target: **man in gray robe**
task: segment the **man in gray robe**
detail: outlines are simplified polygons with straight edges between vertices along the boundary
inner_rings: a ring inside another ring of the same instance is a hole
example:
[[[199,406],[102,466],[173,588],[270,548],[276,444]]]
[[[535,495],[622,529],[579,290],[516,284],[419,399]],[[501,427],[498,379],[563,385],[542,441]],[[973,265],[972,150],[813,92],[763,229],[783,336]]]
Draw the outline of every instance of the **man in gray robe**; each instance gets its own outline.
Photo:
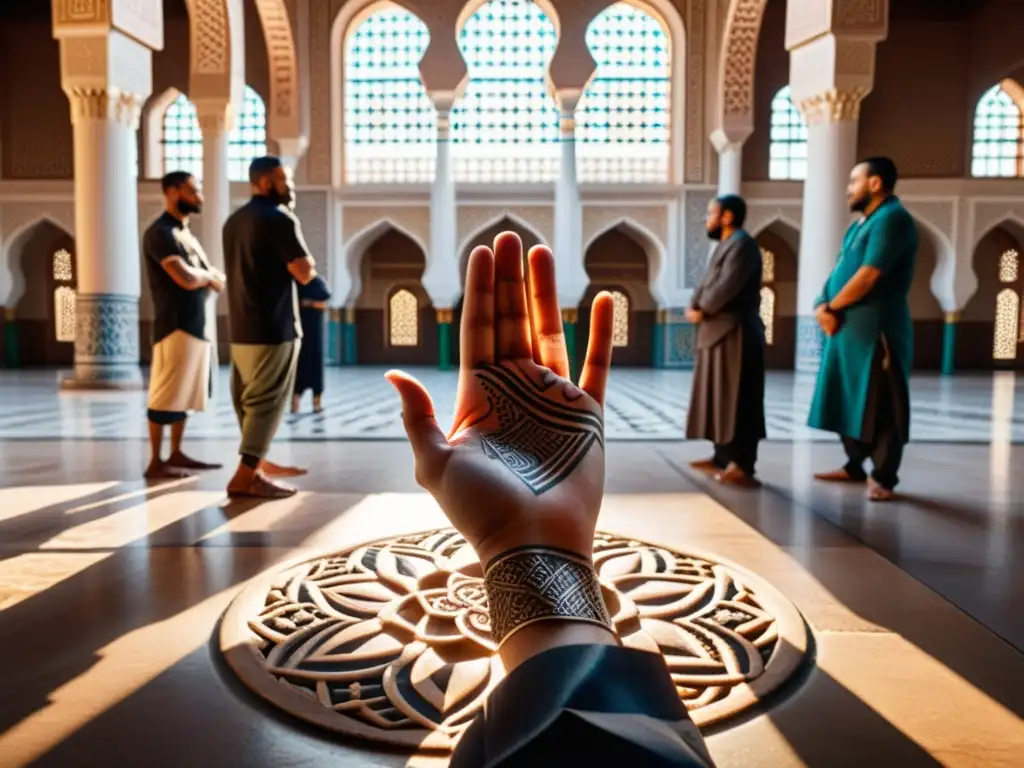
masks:
[[[721,483],[745,487],[758,487],[754,474],[759,441],[766,436],[764,412],[764,327],[760,317],[760,292],[762,277],[762,255],[756,241],[742,229],[746,216],[746,204],[740,196],[726,195],[710,201],[706,221],[707,236],[718,242],[700,286],[694,294],[686,319],[697,325],[696,361],[686,433],[687,439],[709,439],[715,444],[713,458],[692,463],[693,468],[710,473]]]

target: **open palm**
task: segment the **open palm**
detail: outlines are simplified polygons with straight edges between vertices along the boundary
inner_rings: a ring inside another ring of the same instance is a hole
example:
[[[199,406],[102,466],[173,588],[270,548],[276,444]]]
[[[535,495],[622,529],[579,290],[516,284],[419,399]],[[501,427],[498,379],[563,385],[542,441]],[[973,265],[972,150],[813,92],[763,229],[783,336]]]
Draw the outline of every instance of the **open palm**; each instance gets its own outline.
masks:
[[[521,240],[509,231],[496,237],[494,250],[481,246],[470,254],[460,335],[460,378],[452,429],[446,436],[437,424],[431,397],[420,382],[399,370],[386,375],[402,397],[404,424],[415,455],[417,482],[430,492],[485,565],[493,556],[513,547],[527,544],[559,547],[589,556],[604,485],[603,406],[612,348],[613,303],[610,295],[602,292],[594,299],[587,356],[578,387],[569,380],[569,364],[556,289],[554,259],[547,247],[538,246],[529,253],[530,295],[527,299]]]

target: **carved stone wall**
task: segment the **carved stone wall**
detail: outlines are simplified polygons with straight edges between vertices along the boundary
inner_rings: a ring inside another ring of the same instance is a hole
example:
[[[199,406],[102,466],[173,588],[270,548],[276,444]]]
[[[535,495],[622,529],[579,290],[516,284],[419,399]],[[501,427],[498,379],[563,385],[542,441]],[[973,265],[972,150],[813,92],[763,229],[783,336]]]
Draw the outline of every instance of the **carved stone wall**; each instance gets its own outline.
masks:
[[[297,194],[295,212],[300,221],[304,238],[311,254],[316,261],[318,270],[326,276],[332,267],[328,229],[329,192],[325,190],[305,190]]]
[[[727,18],[722,60],[723,70],[720,80],[722,84],[721,97],[724,116],[752,114],[754,104],[754,69],[763,14],[767,0],[732,0]]]
[[[717,192],[713,190],[688,190],[685,196],[684,209],[684,252],[685,264],[684,275],[686,288],[695,288],[700,282],[705,270],[711,247],[704,224],[708,204]]]
[[[686,121],[684,164],[684,178],[686,182],[697,183],[705,181],[705,155],[707,148],[704,108],[704,100],[706,43],[705,37],[706,19],[706,0],[687,0],[686,27],[687,31],[686,52],[686,105],[685,109]]]

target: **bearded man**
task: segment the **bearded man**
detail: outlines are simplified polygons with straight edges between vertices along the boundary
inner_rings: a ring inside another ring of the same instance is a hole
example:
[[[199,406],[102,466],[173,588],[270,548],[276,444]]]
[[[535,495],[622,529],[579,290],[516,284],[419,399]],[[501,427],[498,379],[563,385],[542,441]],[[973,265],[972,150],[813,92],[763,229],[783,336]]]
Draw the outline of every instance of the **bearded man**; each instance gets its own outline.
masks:
[[[192,460],[182,452],[181,444],[189,411],[205,411],[211,387],[211,344],[206,322],[209,291],[223,291],[225,276],[210,265],[198,241],[189,228],[189,215],[200,213],[203,202],[202,193],[194,176],[184,171],[174,171],[165,175],[161,181],[166,210],[146,231],[143,238],[143,251],[155,313],[153,327],[153,350],[149,384],[148,417],[151,459],[145,474],[147,478],[184,477],[192,469],[218,469],[221,465]],[[167,460],[162,459],[163,432],[170,425],[171,452]]]
[[[905,444],[909,441],[910,410],[908,388],[913,352],[913,330],[908,298],[914,274],[919,235],[913,218],[894,194],[898,176],[897,166],[887,157],[872,157],[857,164],[851,172],[848,193],[849,208],[862,216],[849,227],[836,265],[816,301],[816,317],[826,337],[809,419],[810,427],[839,433],[849,461],[843,468],[814,476],[828,482],[867,483],[867,499],[882,502],[893,498]],[[869,477],[862,466],[868,457],[874,468]]]

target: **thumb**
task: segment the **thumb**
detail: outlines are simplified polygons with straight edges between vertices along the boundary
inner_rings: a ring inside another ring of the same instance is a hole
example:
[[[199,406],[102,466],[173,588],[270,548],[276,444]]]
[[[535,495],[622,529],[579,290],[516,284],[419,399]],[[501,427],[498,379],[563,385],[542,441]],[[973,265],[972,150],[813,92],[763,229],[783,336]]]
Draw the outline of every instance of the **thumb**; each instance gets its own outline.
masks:
[[[442,470],[448,455],[449,445],[435,418],[433,403],[429,394],[421,382],[408,374],[397,370],[390,370],[385,375],[386,380],[394,386],[402,402],[402,417],[404,426],[415,456],[417,465],[417,481],[425,487]]]

